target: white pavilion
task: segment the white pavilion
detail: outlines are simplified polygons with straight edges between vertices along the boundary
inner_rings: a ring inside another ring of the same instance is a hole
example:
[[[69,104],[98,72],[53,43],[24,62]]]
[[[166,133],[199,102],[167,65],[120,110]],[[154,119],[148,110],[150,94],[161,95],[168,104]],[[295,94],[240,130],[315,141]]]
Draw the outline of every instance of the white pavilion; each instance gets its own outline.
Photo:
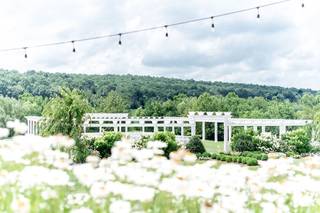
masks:
[[[196,135],[196,129],[200,122],[202,139],[206,140],[206,123],[214,123],[214,138],[215,142],[218,142],[218,126],[223,126],[223,131],[224,151],[229,152],[229,145],[231,140],[233,127],[241,127],[245,128],[252,127],[255,132],[260,128],[261,132],[265,132],[267,127],[275,127],[279,128],[279,136],[286,133],[288,127],[298,127],[307,125],[313,122],[309,120],[271,119],[255,119],[233,118],[230,112],[189,112],[188,117],[129,117],[128,113],[88,113],[84,115],[83,130],[83,134],[92,137],[97,137],[101,135],[106,131],[111,131],[120,132],[127,136],[134,134],[144,135],[148,135],[163,131],[171,131],[182,141],[188,140],[189,137]],[[28,134],[39,135],[39,124],[43,118],[38,116],[27,116]]]

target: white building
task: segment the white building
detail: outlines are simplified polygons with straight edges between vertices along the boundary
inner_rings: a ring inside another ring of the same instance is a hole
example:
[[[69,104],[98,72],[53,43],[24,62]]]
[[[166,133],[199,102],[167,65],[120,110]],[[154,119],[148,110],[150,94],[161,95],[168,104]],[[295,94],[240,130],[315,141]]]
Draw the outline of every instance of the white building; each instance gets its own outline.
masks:
[[[279,128],[279,136],[287,132],[287,127],[298,126],[304,126],[311,123],[311,120],[299,120],[277,119],[252,119],[232,118],[231,113],[229,112],[189,112],[188,117],[129,117],[128,113],[89,113],[84,115],[83,134],[88,136],[95,137],[102,135],[103,132],[108,131],[122,132],[125,135],[135,135],[133,134],[147,135],[163,131],[172,131],[180,140],[184,140],[189,137],[196,135],[196,130],[197,124],[201,126],[201,131],[202,139],[206,140],[206,133],[205,129],[207,123],[214,123],[214,138],[217,143],[218,139],[218,125],[223,126],[223,131],[224,151],[229,152],[229,144],[231,140],[233,127],[241,127],[246,128],[251,127],[256,131],[261,127],[261,132],[265,132],[267,127],[275,127]],[[28,134],[39,134],[39,123],[42,118],[35,116],[27,116]]]

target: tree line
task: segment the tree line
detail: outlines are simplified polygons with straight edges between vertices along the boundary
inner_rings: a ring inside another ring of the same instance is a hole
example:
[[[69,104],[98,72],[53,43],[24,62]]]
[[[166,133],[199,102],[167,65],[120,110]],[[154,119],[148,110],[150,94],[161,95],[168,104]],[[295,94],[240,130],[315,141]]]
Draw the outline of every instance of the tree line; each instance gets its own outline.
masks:
[[[50,107],[54,110],[64,110],[57,107],[52,107],[57,100],[64,97],[62,89],[72,96],[77,95],[77,99],[84,101],[86,106],[84,112],[126,112],[134,116],[186,116],[189,111],[231,111],[234,117],[251,118],[280,118],[293,119],[298,118],[313,119],[320,110],[320,95],[311,90],[252,85],[202,82],[140,76],[95,75],[69,74],[37,72],[32,71],[25,73],[21,73],[14,71],[2,71],[0,73],[0,125],[3,126],[7,120],[15,118],[22,120],[28,115],[44,115]],[[239,94],[239,90],[246,90],[248,95]]]

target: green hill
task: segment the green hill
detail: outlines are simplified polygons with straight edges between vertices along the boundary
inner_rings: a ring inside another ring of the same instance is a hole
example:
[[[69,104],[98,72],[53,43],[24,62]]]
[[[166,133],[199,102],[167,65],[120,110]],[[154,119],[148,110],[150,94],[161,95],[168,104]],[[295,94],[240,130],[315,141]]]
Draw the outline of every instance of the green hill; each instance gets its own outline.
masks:
[[[183,80],[170,78],[145,76],[123,75],[97,75],[75,74],[55,73],[39,72],[31,71],[24,73],[20,73],[16,71],[0,69],[0,95],[17,98],[22,94],[27,92],[37,96],[47,97],[51,97],[55,95],[61,86],[76,88],[82,91],[88,96],[89,100],[96,97],[105,96],[111,91],[115,90],[130,100],[130,108],[136,108],[145,104],[147,100],[153,99],[163,101],[172,98],[178,94],[184,94],[188,96],[198,96],[206,92],[215,95],[220,95],[224,96],[231,92],[235,92],[240,98],[257,97],[263,97],[270,100],[274,98],[281,100],[288,100],[293,102],[299,99],[303,94],[308,93],[314,94],[317,92],[309,89],[286,88],[275,86],[265,86],[250,84],[227,83],[219,82],[210,82],[190,80]]]

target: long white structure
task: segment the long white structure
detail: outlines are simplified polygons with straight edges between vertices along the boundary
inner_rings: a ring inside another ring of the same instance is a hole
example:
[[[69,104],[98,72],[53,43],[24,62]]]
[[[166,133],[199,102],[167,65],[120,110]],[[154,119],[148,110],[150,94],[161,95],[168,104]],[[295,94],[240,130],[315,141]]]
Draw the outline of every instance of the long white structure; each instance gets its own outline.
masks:
[[[229,112],[189,112],[188,117],[129,117],[128,113],[91,113],[85,114],[83,126],[83,134],[94,137],[102,135],[106,131],[110,131],[121,132],[126,135],[137,133],[144,135],[152,134],[156,132],[166,131],[170,131],[179,137],[183,138],[196,135],[196,131],[200,126],[202,139],[206,140],[206,123],[213,123],[214,127],[214,140],[218,143],[218,127],[223,125],[223,131],[224,151],[229,152],[229,144],[231,140],[233,127],[242,127],[246,128],[251,127],[256,131],[261,127],[261,132],[265,132],[267,127],[279,127],[279,136],[286,133],[287,127],[298,126],[304,126],[311,123],[311,120],[299,120],[277,119],[252,119],[232,118],[231,113]],[[39,134],[39,123],[42,118],[35,116],[28,116],[27,118],[29,134]]]

